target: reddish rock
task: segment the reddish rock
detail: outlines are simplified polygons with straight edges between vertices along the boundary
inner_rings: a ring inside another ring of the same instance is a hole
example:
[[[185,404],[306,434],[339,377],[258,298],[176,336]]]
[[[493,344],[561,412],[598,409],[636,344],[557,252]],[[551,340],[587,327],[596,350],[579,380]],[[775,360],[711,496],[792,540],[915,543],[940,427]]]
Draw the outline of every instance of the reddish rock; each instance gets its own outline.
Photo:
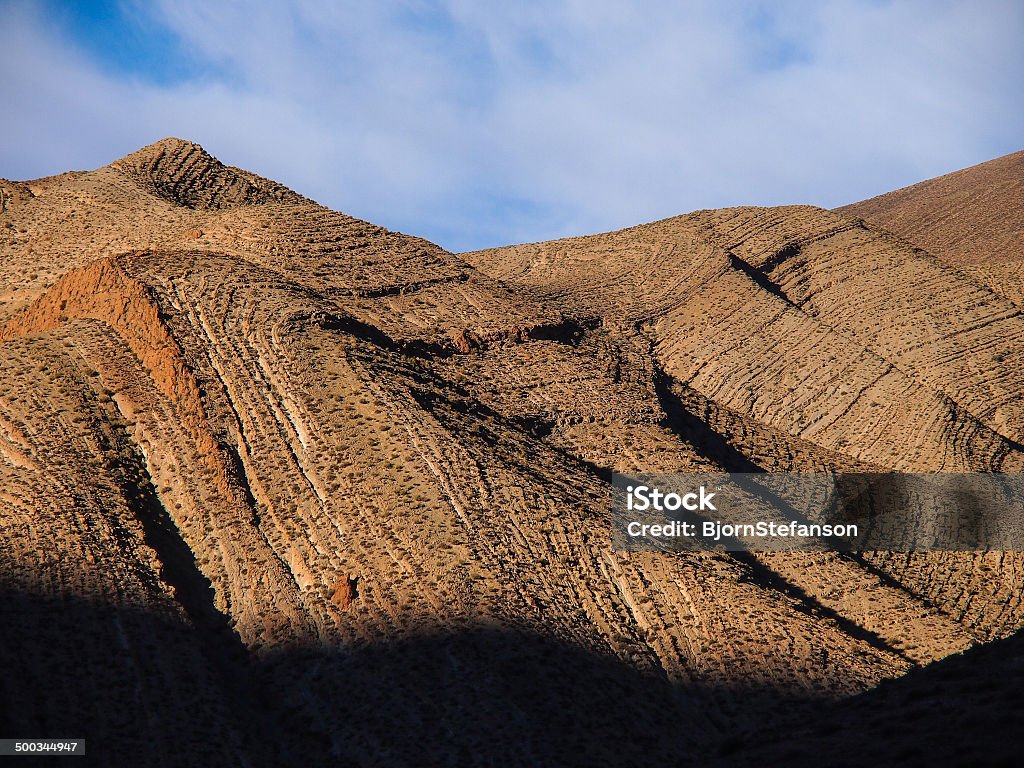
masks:
[[[358,596],[358,577],[354,577],[345,575],[331,587],[331,601],[341,609],[347,609]]]

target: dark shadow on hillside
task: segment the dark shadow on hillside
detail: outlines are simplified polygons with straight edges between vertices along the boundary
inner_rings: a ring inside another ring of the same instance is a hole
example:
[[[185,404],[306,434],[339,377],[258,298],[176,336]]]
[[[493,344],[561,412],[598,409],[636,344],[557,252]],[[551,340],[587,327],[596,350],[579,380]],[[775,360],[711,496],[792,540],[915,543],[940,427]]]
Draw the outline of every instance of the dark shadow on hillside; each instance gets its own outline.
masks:
[[[438,630],[353,648],[294,648],[239,659],[233,653],[211,658],[207,642],[180,618],[73,598],[43,598],[21,591],[5,591],[0,599],[0,737],[85,737],[91,764],[111,766],[247,765],[514,766],[663,766],[758,762],[764,765],[821,765],[834,745],[854,762],[859,753],[882,765],[911,749],[922,749],[933,765],[946,764],[946,743],[922,737],[955,726],[976,751],[976,764],[988,764],[985,744],[996,758],[1006,753],[1010,719],[1020,717],[1021,638],[1014,638],[914,673],[855,699],[830,705],[765,689],[673,685],[656,673],[643,673],[620,660],[526,630],[493,627]],[[857,734],[878,725],[879,744],[863,744]],[[806,729],[807,736],[791,740],[775,724]],[[1005,704],[1002,720],[987,717]]]
[[[1024,731],[1024,634],[1019,632],[1014,636],[977,647],[910,672],[901,678],[884,681],[878,687],[856,697],[817,705],[812,713],[800,711],[727,742],[722,754],[728,766],[822,765],[841,766],[1021,766],[1022,757],[1021,735]]]
[[[653,381],[658,402],[666,416],[666,426],[683,440],[691,443],[706,457],[718,463],[726,472],[743,473],[752,473],[766,471],[762,467],[731,443],[726,436],[715,431],[709,424],[686,408],[672,388],[672,378],[659,369],[655,373]]]

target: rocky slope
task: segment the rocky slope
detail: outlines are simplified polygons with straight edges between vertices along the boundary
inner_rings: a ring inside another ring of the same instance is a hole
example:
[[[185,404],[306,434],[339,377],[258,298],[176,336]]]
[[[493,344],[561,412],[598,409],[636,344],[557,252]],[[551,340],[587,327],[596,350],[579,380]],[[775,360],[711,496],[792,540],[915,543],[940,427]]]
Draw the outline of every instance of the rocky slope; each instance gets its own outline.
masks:
[[[0,579],[1,714],[13,733],[83,733],[108,764],[500,764],[701,763],[787,709],[850,696],[981,642],[1009,636],[1024,622],[1020,555],[677,555],[616,552],[609,538],[607,475],[612,471],[860,469],[1020,471],[1024,422],[1020,344],[1024,320],[1012,297],[859,220],[807,207],[707,211],[605,235],[458,255],[324,208],[275,183],[221,164],[195,144],[168,138],[99,170],[27,182],[3,182],[0,275]]]
[[[840,214],[862,218],[872,224],[897,234],[942,259],[954,264],[1018,262],[1024,253],[1024,150],[838,209]]]

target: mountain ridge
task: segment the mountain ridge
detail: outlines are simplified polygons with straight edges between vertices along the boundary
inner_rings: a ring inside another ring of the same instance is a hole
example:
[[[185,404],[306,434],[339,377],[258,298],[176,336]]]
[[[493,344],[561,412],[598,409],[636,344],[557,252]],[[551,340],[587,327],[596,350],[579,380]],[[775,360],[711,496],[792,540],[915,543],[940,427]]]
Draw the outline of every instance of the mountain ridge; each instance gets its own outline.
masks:
[[[1024,149],[976,165],[836,209],[840,213],[859,217],[895,233],[952,264],[997,263],[1019,261],[1024,252]]]

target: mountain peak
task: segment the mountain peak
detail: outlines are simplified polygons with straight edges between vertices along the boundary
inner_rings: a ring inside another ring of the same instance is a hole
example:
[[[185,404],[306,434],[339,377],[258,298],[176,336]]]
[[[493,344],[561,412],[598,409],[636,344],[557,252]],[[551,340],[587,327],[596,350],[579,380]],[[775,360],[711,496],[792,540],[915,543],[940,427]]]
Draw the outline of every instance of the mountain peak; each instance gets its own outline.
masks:
[[[299,202],[305,198],[280,184],[240,169],[227,166],[196,143],[176,137],[167,137],[146,146],[112,163],[111,167],[129,177],[154,194],[176,205],[190,208],[207,210],[277,202]]]

